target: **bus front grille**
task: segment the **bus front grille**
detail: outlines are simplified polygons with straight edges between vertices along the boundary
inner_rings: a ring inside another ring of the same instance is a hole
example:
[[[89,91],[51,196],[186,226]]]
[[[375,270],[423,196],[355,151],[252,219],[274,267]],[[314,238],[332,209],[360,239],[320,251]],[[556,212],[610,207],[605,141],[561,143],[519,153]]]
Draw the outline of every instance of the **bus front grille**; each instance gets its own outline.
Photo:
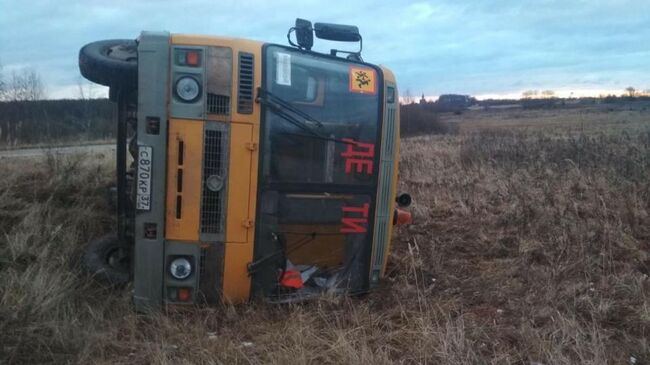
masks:
[[[226,181],[225,166],[225,147],[228,145],[226,139],[227,134],[225,128],[219,123],[208,123],[204,132],[203,171],[203,179],[201,206],[200,231],[203,240],[220,240],[223,236],[224,226],[223,217],[224,213]]]
[[[220,95],[211,93],[207,93],[207,113],[211,114],[226,115],[230,115],[230,97],[227,95]]]

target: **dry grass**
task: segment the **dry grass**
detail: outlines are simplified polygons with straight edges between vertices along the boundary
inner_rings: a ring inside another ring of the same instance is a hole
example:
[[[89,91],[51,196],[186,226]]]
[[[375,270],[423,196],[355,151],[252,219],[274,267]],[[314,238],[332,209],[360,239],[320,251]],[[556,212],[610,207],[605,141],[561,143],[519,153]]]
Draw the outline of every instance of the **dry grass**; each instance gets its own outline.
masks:
[[[650,112],[650,103],[642,102],[624,104],[605,104],[586,107],[572,107],[557,109],[543,109],[539,110],[519,109],[511,109],[479,111],[466,111],[462,115],[444,114],[440,119],[441,123],[459,124],[462,133],[483,129],[503,129],[525,131],[542,131],[548,136],[556,136],[577,135],[586,133],[591,134],[599,132],[619,131],[624,130],[631,132],[647,130],[648,116]]]
[[[113,221],[104,199],[104,187],[111,183],[111,162],[79,158],[47,159],[28,165],[3,161],[3,173],[0,180],[0,361],[7,363],[74,363],[127,364],[170,363],[207,364],[254,363],[317,363],[578,364],[628,364],[633,356],[638,364],[650,362],[650,227],[650,129],[641,124],[609,123],[604,129],[597,119],[580,133],[568,126],[548,125],[540,118],[536,128],[489,128],[487,120],[476,129],[471,115],[459,135],[418,137],[404,141],[401,190],[414,194],[415,225],[397,231],[385,286],[363,298],[326,298],[306,305],[268,306],[256,303],[232,307],[198,308],[193,312],[142,316],[134,313],[129,301],[130,289],[112,290],[101,288],[78,270],[78,261],[83,243],[109,229]],[[535,112],[528,112],[524,124],[534,124]]]

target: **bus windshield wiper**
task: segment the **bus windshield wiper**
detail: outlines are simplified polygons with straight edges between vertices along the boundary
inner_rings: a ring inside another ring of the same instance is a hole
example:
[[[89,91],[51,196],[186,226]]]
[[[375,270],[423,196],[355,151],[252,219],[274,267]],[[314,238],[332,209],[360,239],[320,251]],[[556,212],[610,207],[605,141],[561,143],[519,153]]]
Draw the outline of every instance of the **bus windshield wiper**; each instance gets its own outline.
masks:
[[[346,144],[350,144],[350,142],[344,141],[321,133],[310,126],[307,122],[313,122],[319,128],[323,127],[323,123],[292,105],[288,102],[273,94],[269,91],[263,88],[258,88],[258,95],[256,100],[270,109],[275,114],[281,117],[281,118],[309,134],[309,135],[294,134],[304,137],[314,138]],[[296,114],[299,118],[296,117],[290,113]]]
[[[273,94],[269,91],[262,88],[258,88],[258,98],[262,103],[269,102],[277,105],[284,109],[288,110],[294,113],[308,121],[314,122],[319,128],[323,126],[323,124],[315,118],[295,107],[290,103],[279,97]]]
[[[323,127],[323,123],[297,108],[292,105],[288,102],[280,98],[263,88],[258,88],[258,92],[257,101],[266,106],[277,115],[302,130],[316,137],[328,139],[330,138],[320,133],[310,126],[307,122],[313,122],[319,128]],[[297,115],[300,119],[289,113]]]

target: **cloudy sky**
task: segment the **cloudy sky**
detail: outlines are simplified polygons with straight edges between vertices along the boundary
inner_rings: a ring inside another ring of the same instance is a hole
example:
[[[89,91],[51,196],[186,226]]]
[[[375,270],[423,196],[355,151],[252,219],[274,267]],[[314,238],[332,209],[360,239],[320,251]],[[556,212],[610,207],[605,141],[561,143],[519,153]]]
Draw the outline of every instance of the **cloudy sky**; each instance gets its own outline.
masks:
[[[249,1],[212,0],[156,1],[150,0],[22,1],[0,0],[0,60],[5,78],[14,71],[25,67],[32,68],[42,75],[50,98],[77,97],[80,78],[77,67],[77,52],[82,45],[95,40],[115,38],[135,38],[141,30],[166,30],[178,33],[195,33],[235,36],[285,44],[287,30],[297,17],[318,21],[358,25],[364,39],[364,60],[386,65],[396,72],[402,94],[435,96],[444,93],[461,93],[482,96],[519,96],[524,89],[551,89],[563,95],[599,94],[605,92],[621,93],[626,86],[650,90],[650,0],[525,0],[479,0],[391,1],[347,0],[310,1],[261,0]],[[94,95],[103,95],[105,90],[96,87]]]

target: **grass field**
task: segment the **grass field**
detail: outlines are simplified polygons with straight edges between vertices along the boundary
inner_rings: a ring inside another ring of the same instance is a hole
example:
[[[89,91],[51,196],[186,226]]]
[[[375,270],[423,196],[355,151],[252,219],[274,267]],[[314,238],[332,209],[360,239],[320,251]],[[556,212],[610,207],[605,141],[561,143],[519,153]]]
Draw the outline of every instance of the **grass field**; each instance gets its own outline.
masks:
[[[192,312],[145,316],[134,313],[130,301],[130,288],[104,289],[78,270],[83,244],[109,230],[114,220],[105,200],[105,189],[112,181],[113,161],[47,157],[31,163],[4,160],[0,184],[0,362],[7,363],[199,364],[278,363],[382,364],[387,363],[476,364],[649,364],[650,356],[650,109],[590,109],[543,111],[508,110],[471,112],[443,118],[459,125],[455,135],[413,137],[403,140],[400,189],[413,194],[414,225],[396,231],[386,279],[380,289],[362,298],[325,298],[305,305],[269,306],[258,303],[197,309]]]

